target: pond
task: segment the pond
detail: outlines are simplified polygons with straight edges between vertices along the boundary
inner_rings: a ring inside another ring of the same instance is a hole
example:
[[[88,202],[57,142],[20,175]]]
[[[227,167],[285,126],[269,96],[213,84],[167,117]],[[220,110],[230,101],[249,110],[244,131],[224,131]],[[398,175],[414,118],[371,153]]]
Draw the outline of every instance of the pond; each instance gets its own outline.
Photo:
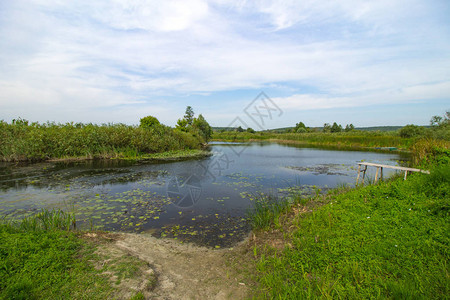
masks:
[[[212,247],[228,247],[243,239],[250,231],[246,217],[254,202],[261,198],[261,192],[280,197],[287,196],[292,189],[300,190],[306,195],[319,189],[324,190],[338,186],[355,183],[357,162],[364,161],[395,165],[408,159],[405,155],[390,153],[334,150],[268,143],[214,143],[210,146],[211,156],[203,159],[159,163],[112,160],[102,160],[62,163],[51,162],[31,164],[0,163],[0,214],[7,219],[21,218],[34,214],[42,209],[59,208],[76,214],[78,228],[131,232],[148,232],[158,237],[170,237]],[[385,172],[386,177],[394,173]]]

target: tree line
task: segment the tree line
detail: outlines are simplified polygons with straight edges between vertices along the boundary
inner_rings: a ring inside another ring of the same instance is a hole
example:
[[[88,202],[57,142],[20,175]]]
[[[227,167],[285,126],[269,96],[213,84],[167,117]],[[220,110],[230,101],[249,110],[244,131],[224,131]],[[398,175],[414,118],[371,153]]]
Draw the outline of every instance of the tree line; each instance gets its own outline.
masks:
[[[175,130],[192,134],[194,136],[200,136],[207,143],[211,137],[213,131],[211,127],[201,113],[197,118],[191,106],[187,106],[183,118],[178,119]],[[152,116],[147,116],[140,119],[140,127],[150,129],[161,125],[159,121],[156,117]]]

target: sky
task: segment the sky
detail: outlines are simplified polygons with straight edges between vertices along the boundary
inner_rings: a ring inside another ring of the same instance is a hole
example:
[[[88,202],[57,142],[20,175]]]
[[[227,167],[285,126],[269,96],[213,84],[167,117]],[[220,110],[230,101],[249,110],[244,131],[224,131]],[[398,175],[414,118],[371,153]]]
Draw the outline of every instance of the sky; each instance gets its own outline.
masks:
[[[32,121],[138,124],[140,118],[151,114],[168,126],[174,126],[189,104],[197,115],[201,113],[212,126],[239,126],[266,129],[292,126],[301,121],[308,126],[321,126],[325,123],[353,124],[357,127],[416,124],[426,126],[433,115],[443,115],[450,105],[450,0],[380,0],[374,1],[342,0],[296,0],[253,1],[197,0],[134,1],[114,0],[65,1],[61,0],[0,0],[0,119],[9,122],[20,117]]]

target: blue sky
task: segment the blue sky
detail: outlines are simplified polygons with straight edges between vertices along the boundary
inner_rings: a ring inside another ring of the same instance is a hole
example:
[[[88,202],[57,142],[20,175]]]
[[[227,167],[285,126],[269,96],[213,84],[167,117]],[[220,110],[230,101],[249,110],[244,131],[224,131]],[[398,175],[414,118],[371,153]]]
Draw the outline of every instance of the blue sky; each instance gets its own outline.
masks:
[[[170,127],[182,116],[187,105],[193,106],[195,113],[202,113],[212,126],[227,126],[237,118],[250,127],[273,128],[291,126],[302,120],[307,126],[321,126],[324,122],[352,123],[356,126],[427,124],[433,115],[443,115],[450,105],[450,0],[310,1],[226,1],[222,0],[126,1],[120,0],[88,1],[38,0],[32,1],[0,1],[0,119],[7,121],[20,117],[33,121],[116,123],[137,124],[142,116],[153,115]],[[269,98],[274,114],[265,113],[266,122],[257,124],[246,106],[262,107],[256,98],[263,91]]]

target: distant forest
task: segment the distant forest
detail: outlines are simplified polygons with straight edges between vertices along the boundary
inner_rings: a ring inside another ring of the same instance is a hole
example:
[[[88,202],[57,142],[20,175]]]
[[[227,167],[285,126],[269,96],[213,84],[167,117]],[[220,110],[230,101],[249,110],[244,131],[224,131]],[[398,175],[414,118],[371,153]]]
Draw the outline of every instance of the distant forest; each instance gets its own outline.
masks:
[[[355,130],[368,131],[384,131],[382,132],[391,131],[395,131],[399,130],[404,126],[376,126],[372,127],[356,127]],[[290,132],[296,127],[285,127],[283,128],[279,128],[267,130],[264,130],[268,132],[281,133]],[[233,127],[212,127],[213,131],[233,131],[237,129]],[[323,131],[323,127],[311,127],[311,130],[316,131]],[[424,127],[431,127],[429,126],[421,126]]]

